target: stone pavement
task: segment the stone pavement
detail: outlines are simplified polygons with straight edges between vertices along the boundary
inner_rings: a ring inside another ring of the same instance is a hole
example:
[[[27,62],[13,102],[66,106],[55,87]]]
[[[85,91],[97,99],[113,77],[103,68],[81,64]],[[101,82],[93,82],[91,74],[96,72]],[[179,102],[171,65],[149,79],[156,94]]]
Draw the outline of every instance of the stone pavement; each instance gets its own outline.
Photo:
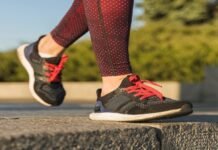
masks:
[[[57,108],[46,108],[37,104],[16,104],[0,104],[0,149],[11,150],[36,149],[34,150],[73,149],[138,149],[149,149],[177,150],[183,149],[187,150],[198,149],[203,149],[218,150],[218,106],[213,104],[204,105],[198,104],[195,105],[195,113],[192,115],[175,119],[159,120],[147,122],[127,123],[95,121],[90,121],[87,116],[92,110],[93,105],[87,104],[65,104],[64,106]]]

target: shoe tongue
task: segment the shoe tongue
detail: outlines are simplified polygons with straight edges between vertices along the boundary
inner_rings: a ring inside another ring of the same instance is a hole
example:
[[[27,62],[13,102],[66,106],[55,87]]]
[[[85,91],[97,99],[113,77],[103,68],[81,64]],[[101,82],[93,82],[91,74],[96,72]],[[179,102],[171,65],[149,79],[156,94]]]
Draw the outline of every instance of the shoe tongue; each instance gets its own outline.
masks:
[[[124,88],[135,85],[131,82],[130,83],[130,79],[128,79],[132,76],[130,75],[128,76],[125,78],[124,78],[119,87],[120,88]]]
[[[131,82],[130,77],[134,79],[131,79],[136,81],[140,80],[139,76],[135,75],[131,75],[127,76],[126,78],[124,78],[119,87],[120,88],[125,88],[131,86],[135,85],[133,84],[135,83]],[[159,100],[161,99],[156,96],[150,96],[152,97],[145,98],[144,101],[148,100],[153,101],[161,101]]]
[[[59,56],[57,57],[45,58],[46,62],[50,64],[58,65],[61,59],[61,57]]]

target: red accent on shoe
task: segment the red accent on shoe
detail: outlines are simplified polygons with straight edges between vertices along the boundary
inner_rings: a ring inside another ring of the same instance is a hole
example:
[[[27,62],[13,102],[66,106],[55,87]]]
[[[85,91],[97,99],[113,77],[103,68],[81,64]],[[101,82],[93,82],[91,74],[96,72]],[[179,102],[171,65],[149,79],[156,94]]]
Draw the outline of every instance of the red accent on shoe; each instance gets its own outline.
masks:
[[[148,80],[140,80],[140,77],[137,75],[132,75],[129,77],[129,81],[135,85],[125,88],[125,91],[129,93],[135,93],[135,96],[140,97],[141,101],[142,100],[149,97],[153,96],[157,96],[162,102],[163,98],[163,97],[162,93],[161,93],[155,89],[149,86],[144,84],[145,82],[156,86],[162,87],[162,86],[158,84]]]
[[[58,65],[51,64],[49,63],[45,63],[45,65],[49,72],[48,71],[45,75],[48,77],[48,81],[51,82],[60,82],[60,80],[61,80],[59,75],[62,70],[63,70],[64,66],[64,65],[68,59],[68,56],[66,55],[62,55],[62,57]]]

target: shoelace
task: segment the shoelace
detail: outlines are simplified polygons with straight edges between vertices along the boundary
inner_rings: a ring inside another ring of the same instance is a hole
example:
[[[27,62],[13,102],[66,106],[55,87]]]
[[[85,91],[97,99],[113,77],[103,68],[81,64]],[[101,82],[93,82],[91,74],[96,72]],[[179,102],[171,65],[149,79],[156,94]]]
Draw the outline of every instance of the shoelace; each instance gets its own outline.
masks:
[[[136,93],[134,94],[136,97],[140,97],[140,100],[143,100],[149,97],[153,96],[157,96],[162,102],[163,98],[163,97],[162,93],[161,93],[155,89],[149,86],[144,84],[144,83],[148,83],[153,85],[161,87],[162,86],[154,82],[147,80],[140,80],[139,76],[135,75],[133,75],[129,77],[130,82],[131,82],[135,85],[125,88],[125,91],[129,93]]]
[[[68,59],[68,56],[67,55],[63,55],[58,65],[51,64],[49,63],[45,63],[45,65],[48,70],[48,72],[46,74],[47,78],[48,76],[48,81],[51,82],[60,82],[61,79],[59,75],[63,69],[64,67],[64,65]]]

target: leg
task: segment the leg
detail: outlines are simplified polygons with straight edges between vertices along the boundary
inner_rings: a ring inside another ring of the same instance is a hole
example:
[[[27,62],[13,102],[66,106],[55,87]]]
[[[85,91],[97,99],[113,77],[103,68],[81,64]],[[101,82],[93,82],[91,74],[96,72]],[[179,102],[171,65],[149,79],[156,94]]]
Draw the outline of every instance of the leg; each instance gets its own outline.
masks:
[[[88,31],[88,27],[87,24],[82,0],[75,0],[73,4],[69,10],[61,21],[53,31],[42,39],[41,40],[39,44],[39,53],[46,53],[51,55],[54,56],[58,55],[59,53],[63,51],[63,49],[67,47],[74,42]]]
[[[83,0],[87,19],[93,45],[103,78],[103,89],[97,90],[97,102],[94,110],[95,112],[90,114],[90,119],[95,120],[122,121],[136,121],[156,119],[175,116],[186,115],[192,112],[192,107],[191,103],[183,101],[182,103],[165,97],[160,92],[148,85],[144,84],[145,81],[141,80],[139,76],[131,74],[131,67],[130,67],[128,51],[129,34],[132,16],[133,0]],[[147,81],[147,84],[158,85],[154,83]]]
[[[108,93],[112,91],[119,86],[120,82],[124,78],[129,74],[131,74],[131,68],[129,60],[128,48],[129,40],[130,29],[132,17],[133,4],[133,0],[92,0],[94,1],[87,0],[83,0],[84,4],[86,16],[93,45],[97,59],[98,64],[100,68],[101,73],[103,77],[103,95]]]

